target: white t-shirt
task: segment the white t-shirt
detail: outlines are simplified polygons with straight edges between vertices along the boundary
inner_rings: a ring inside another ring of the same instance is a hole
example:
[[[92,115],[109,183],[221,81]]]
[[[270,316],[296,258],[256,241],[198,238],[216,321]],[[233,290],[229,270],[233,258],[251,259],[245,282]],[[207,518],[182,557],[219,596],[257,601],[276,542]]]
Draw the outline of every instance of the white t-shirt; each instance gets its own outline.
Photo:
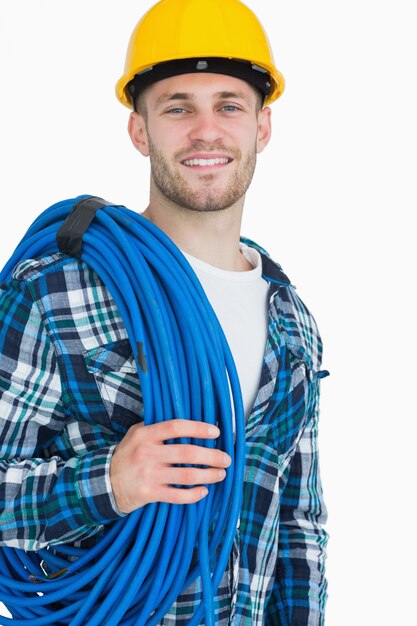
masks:
[[[249,417],[255,401],[258,389],[268,330],[268,308],[267,304],[268,284],[262,277],[262,264],[261,257],[257,250],[241,243],[241,252],[254,268],[247,271],[229,271],[217,268],[186,253],[184,254],[198,277],[215,312],[221,324],[232,353],[238,372],[242,393],[246,419]]]

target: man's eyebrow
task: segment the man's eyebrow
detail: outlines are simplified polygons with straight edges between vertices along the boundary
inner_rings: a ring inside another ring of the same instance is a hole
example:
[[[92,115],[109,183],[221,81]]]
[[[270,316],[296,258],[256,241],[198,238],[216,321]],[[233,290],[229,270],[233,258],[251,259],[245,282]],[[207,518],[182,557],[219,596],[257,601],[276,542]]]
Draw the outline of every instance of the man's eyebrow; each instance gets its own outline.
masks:
[[[215,97],[217,97],[221,99],[242,99],[248,102],[250,101],[250,99],[246,93],[241,91],[222,91],[215,94],[214,93]]]
[[[191,93],[185,92],[175,92],[171,93],[164,93],[160,95],[155,104],[155,109],[163,105],[168,102],[177,101],[191,101],[195,99]],[[249,103],[250,103],[250,98],[245,92],[241,91],[228,91],[224,90],[213,94],[213,97],[224,100],[231,99],[242,99]]]
[[[181,101],[192,100],[193,98],[191,94],[184,92],[176,92],[172,93],[165,93],[160,96],[157,100],[155,106],[156,107],[160,106],[167,102],[181,100]]]

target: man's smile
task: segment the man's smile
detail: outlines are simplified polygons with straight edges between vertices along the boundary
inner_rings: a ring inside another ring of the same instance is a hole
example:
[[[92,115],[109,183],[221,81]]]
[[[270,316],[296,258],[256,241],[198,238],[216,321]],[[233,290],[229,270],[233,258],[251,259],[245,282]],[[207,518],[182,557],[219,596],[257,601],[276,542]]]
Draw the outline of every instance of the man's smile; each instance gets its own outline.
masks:
[[[227,165],[233,161],[231,157],[220,155],[204,155],[196,154],[189,157],[181,161],[181,164],[187,167],[194,168],[216,168],[223,167]]]

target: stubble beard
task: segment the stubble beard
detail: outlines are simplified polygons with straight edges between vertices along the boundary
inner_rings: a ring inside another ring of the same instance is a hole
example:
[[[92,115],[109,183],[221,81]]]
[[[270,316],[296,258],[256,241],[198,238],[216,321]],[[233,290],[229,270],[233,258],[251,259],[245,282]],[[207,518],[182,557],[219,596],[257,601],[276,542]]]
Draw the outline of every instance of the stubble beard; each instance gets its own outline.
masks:
[[[171,203],[188,210],[199,212],[212,212],[225,210],[235,204],[246,192],[252,180],[256,164],[256,151],[255,146],[242,163],[240,149],[232,153],[220,146],[193,146],[194,151],[215,152],[225,152],[231,155],[233,159],[238,161],[239,165],[227,188],[216,187],[212,184],[216,174],[201,175],[201,179],[204,184],[200,186],[199,190],[194,190],[183,177],[172,168],[166,159],[149,138],[149,150],[151,166],[151,174],[156,187]],[[176,163],[186,156],[183,151],[173,156]]]

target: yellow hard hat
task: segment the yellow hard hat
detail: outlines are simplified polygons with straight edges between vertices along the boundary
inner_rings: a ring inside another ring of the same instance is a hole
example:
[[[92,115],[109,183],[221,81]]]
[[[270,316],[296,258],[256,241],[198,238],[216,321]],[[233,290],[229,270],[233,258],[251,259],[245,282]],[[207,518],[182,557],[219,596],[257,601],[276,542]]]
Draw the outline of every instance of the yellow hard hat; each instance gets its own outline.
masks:
[[[258,86],[265,95],[265,105],[272,103],[283,93],[285,83],[284,78],[275,66],[273,55],[267,36],[259,20],[251,10],[239,0],[160,0],[139,21],[130,38],[123,75],[116,84],[116,94],[119,102],[132,109],[132,97],[136,97],[133,78],[138,77],[142,86],[173,75],[202,71],[234,75]]]

